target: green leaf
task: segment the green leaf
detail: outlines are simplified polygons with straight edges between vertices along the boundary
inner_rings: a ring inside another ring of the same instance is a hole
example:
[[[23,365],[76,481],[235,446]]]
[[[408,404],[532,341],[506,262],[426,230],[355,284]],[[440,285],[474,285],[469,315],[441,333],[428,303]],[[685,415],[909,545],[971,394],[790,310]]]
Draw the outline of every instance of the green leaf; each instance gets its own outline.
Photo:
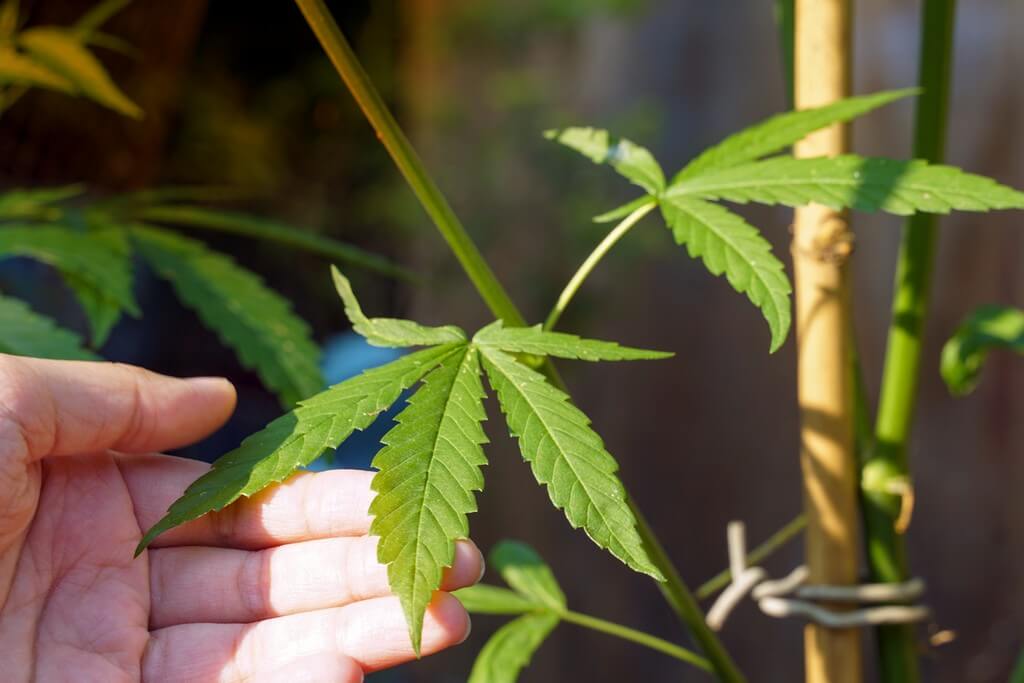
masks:
[[[647,555],[636,529],[636,520],[627,502],[624,489],[616,475],[617,463],[605,449],[602,440],[589,426],[589,419],[568,401],[568,396],[545,381],[543,376],[494,347],[481,346],[481,357],[490,382],[497,394],[511,433],[518,440],[523,457],[530,463],[536,479],[548,488],[549,497],[556,507],[563,510],[573,528],[582,527],[593,541],[635,570],[661,580],[662,576]]]
[[[940,370],[950,392],[955,395],[966,395],[976,387],[987,353],[993,349],[1008,349],[1024,356],[1024,310],[991,305],[978,308],[964,322],[942,350]]]
[[[796,159],[789,157],[780,157],[707,172],[674,186],[665,193],[666,199],[689,197],[725,200],[740,203],[755,202],[772,205],[781,204],[794,207],[817,203],[836,209],[850,208],[866,211],[882,210],[892,214],[905,215],[921,212],[944,214],[952,210],[985,211],[992,209],[1024,208],[1024,194],[985,177],[966,173],[954,167],[929,164],[923,161],[903,161],[847,155],[831,158]]]
[[[489,564],[497,569],[507,584],[521,595],[551,610],[560,611],[566,609],[566,598],[551,570],[531,547],[523,543],[515,541],[501,541],[492,551],[489,556]]]
[[[71,82],[76,92],[87,97],[100,104],[132,118],[142,118],[142,110],[124,94],[113,81],[103,66],[89,50],[85,48],[73,31],[55,27],[39,27],[26,30],[18,35],[17,41],[36,61]]]
[[[7,86],[38,87],[74,95],[77,91],[75,85],[63,75],[34,59],[20,53],[11,45],[0,45],[0,86]]]
[[[655,201],[650,195],[645,195],[609,211],[594,217],[593,220],[596,223],[606,223],[615,222],[631,214],[635,211]]]
[[[665,178],[660,166],[648,150],[626,139],[615,139],[607,130],[581,127],[571,127],[558,130],[549,130],[544,133],[545,137],[564,145],[582,154],[598,164],[607,163],[622,175],[651,194],[659,194],[665,187]]]
[[[512,614],[519,614],[534,611],[545,606],[526,599],[520,594],[508,589],[485,584],[478,584],[454,592],[455,597],[459,599],[468,612],[472,613],[497,615]]]
[[[469,536],[468,514],[477,511],[474,492],[483,490],[484,478],[480,468],[487,463],[481,445],[487,441],[480,423],[485,419],[478,353],[474,347],[464,344],[424,377],[423,384],[396,419],[397,425],[381,440],[386,446],[374,458],[372,466],[379,469],[371,484],[377,494],[369,509],[374,518],[369,532],[380,537],[378,560],[387,566],[390,588],[400,599],[409,629],[414,651],[419,655],[424,614],[434,592],[440,587],[443,569],[453,564],[455,540]]]
[[[362,336],[372,345],[386,347],[430,346],[439,344],[465,342],[466,338],[465,333],[456,326],[428,327],[408,320],[388,318],[366,318],[348,280],[336,267],[332,266],[331,271],[336,289],[344,304],[345,312],[355,331]]]
[[[63,279],[72,290],[86,313],[92,330],[92,344],[98,348],[104,344],[113,328],[120,319],[123,309],[121,301],[112,297],[105,291],[96,288],[73,273],[63,273]],[[117,228],[102,228],[92,230],[87,233],[89,240],[104,247],[109,252],[117,255],[116,265],[112,265],[111,275],[116,274],[119,281],[119,291],[127,290],[130,294],[133,280],[131,249],[124,231]],[[136,317],[140,314],[137,306],[132,298],[130,312]]]
[[[182,302],[196,311],[201,320],[234,350],[243,364],[256,370],[264,384],[276,393],[286,407],[320,390],[324,383],[318,366],[319,350],[312,340],[308,326],[293,313],[287,301],[264,285],[257,275],[238,266],[227,256],[210,250],[201,242],[159,229],[140,227],[132,230],[132,234],[139,251],[156,273],[170,282]]]
[[[0,296],[0,352],[15,355],[54,359],[79,360],[100,360],[100,358],[82,347],[80,338],[72,332],[59,327],[50,319],[32,311],[27,305],[16,299]]]
[[[0,220],[17,219],[36,215],[50,205],[82,194],[84,187],[80,184],[34,189],[16,189],[0,194]]]
[[[380,256],[351,245],[286,224],[231,211],[194,206],[161,205],[140,208],[133,216],[144,221],[181,226],[195,227],[251,237],[263,241],[276,242],[322,255],[336,261],[365,268],[376,272],[409,280],[416,279],[413,274]],[[165,188],[141,193],[130,201],[147,200],[153,198],[168,200],[180,198],[192,199],[202,195],[202,188]],[[230,196],[226,190],[214,188],[207,191],[214,198],[225,195]]]
[[[718,144],[706,150],[686,165],[672,180],[672,185],[710,170],[727,167],[754,160],[785,149],[801,140],[811,133],[836,123],[849,121],[891,102],[918,93],[918,88],[881,92],[869,95],[847,98],[821,107],[782,113],[730,136]]]
[[[113,230],[82,231],[57,225],[47,226],[12,225],[0,228],[0,258],[8,256],[25,256],[41,261],[55,268],[76,296],[90,321],[96,345],[102,344],[123,309],[137,317],[140,313],[132,292],[133,278],[130,252],[121,231]]]
[[[379,367],[368,370],[300,403],[296,409],[271,422],[262,430],[246,438],[239,447],[218,459],[210,471],[195,481],[169,509],[167,514],[145,534],[136,551],[137,555],[160,533],[212,511],[219,510],[243,496],[251,496],[274,483],[282,481],[299,468],[306,466],[329,449],[334,449],[355,431],[365,429],[407,389],[440,363],[460,349],[456,344],[421,350]]]
[[[469,683],[514,683],[523,669],[528,665],[534,653],[559,622],[559,617],[551,613],[536,613],[522,616],[506,624],[493,635],[478,655],[469,678]]]
[[[724,274],[732,287],[738,292],[745,293],[751,302],[760,309],[771,330],[771,352],[776,351],[785,341],[791,323],[790,284],[785,274],[784,265],[771,253],[771,246],[756,229],[739,216],[720,206],[697,199],[684,197],[668,197],[661,203],[662,213],[678,244],[685,245],[690,256],[701,259],[710,272],[717,276]]]
[[[625,347],[614,342],[586,339],[570,334],[543,330],[541,325],[530,327],[505,327],[501,321],[496,321],[479,330],[474,337],[474,343],[484,346],[490,346],[512,353],[521,353],[589,361],[657,360],[672,357],[673,353]]]

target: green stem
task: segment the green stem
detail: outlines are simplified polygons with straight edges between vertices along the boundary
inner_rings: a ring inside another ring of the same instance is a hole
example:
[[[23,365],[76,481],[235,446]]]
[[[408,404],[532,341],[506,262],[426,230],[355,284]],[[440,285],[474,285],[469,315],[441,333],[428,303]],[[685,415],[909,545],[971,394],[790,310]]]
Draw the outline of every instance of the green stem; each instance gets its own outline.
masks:
[[[807,521],[804,514],[800,514],[772,535],[768,539],[751,551],[746,557],[746,565],[751,566],[761,563],[790,541],[798,536],[806,527]],[[727,586],[732,581],[732,574],[730,569],[725,569],[696,589],[696,597],[700,600],[707,599]]]
[[[650,648],[707,671],[712,672],[711,664],[704,658],[689,650],[647,633],[592,616],[571,611],[559,612],[560,617],[565,621],[572,623]]]
[[[583,283],[597,265],[616,243],[620,240],[646,215],[657,206],[656,200],[652,199],[637,208],[611,230],[592,252],[587,257],[562,291],[543,326],[545,330],[552,330]]]
[[[525,321],[470,237],[440,190],[427,171],[424,164],[388,109],[322,0],[295,0],[332,63],[421,204],[437,227],[487,305],[499,319],[511,326],[525,326]]]
[[[924,326],[932,274],[936,237],[936,216],[919,214],[910,218],[904,227],[897,267],[892,316],[889,332],[875,433],[874,449],[868,464],[892,480],[909,481],[907,450],[911,432],[920,369]],[[919,71],[923,92],[918,101],[915,122],[914,157],[933,162],[942,162],[948,111],[956,0],[925,0],[922,11],[921,44]],[[872,486],[872,490],[863,492],[868,559],[874,582],[894,582],[906,579],[908,572],[904,537],[893,527],[900,503],[898,497]],[[881,678],[887,683],[912,683],[920,679],[912,628],[905,626],[884,626],[877,630]]]
[[[494,315],[513,326],[526,324],[524,318],[490,268],[424,167],[422,162],[386,107],[322,0],[295,0],[334,65],[399,169],[447,242],[479,293]],[[719,678],[730,683],[744,680],[716,635],[707,625],[692,595],[634,503],[629,501],[638,521],[638,531],[655,565],[666,577],[667,581],[658,585],[668,601],[700,644]],[[565,387],[549,360],[544,368],[552,382],[560,387]]]

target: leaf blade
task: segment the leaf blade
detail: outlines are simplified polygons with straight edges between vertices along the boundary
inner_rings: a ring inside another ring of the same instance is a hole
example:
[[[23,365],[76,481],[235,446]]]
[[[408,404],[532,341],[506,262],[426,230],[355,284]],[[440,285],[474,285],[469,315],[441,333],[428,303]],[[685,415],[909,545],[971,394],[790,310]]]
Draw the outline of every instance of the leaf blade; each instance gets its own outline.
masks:
[[[529,327],[505,327],[501,321],[496,321],[481,329],[474,337],[474,343],[485,346],[491,346],[510,353],[521,353],[570,359],[592,361],[658,360],[673,357],[673,353],[622,346],[615,342],[581,338],[572,334],[544,330],[541,325]]]
[[[501,627],[487,642],[475,661],[469,677],[469,683],[514,683],[523,669],[528,665],[533,655],[547,637],[559,623],[559,616],[548,612],[523,615]]]
[[[552,140],[578,152],[598,164],[609,164],[619,173],[648,192],[656,195],[665,189],[665,179],[662,169],[648,149],[623,138],[616,139],[606,130],[587,127],[569,127],[567,128],[547,131],[543,134],[547,139]]]
[[[434,592],[440,587],[443,569],[454,561],[454,541],[468,536],[468,514],[476,511],[475,493],[483,489],[484,479],[480,468],[487,463],[481,445],[487,441],[480,423],[485,419],[478,353],[474,347],[465,344],[424,377],[422,386],[410,399],[406,408],[396,417],[396,426],[381,440],[385,445],[371,463],[379,470],[370,485],[377,494],[369,509],[374,518],[369,533],[380,537],[377,559],[388,568],[389,584],[403,606],[414,651],[419,655],[424,614]]]
[[[131,118],[142,119],[142,111],[114,82],[102,64],[81,42],[74,32],[56,27],[36,27],[21,32],[17,38],[18,44],[37,60],[72,83],[77,92],[100,104]]]
[[[497,569],[507,584],[525,598],[554,611],[563,611],[567,605],[566,597],[550,568],[533,548],[522,542],[506,540],[496,545],[489,556],[490,564]]]
[[[523,457],[529,462],[538,482],[547,487],[549,496],[556,508],[563,510],[573,528],[582,528],[598,546],[606,549],[632,569],[662,581],[662,576],[647,555],[636,529],[636,520],[626,501],[624,488],[615,474],[618,467],[614,459],[605,449],[602,440],[589,426],[589,419],[569,402],[568,396],[545,381],[544,377],[497,348],[482,346],[481,356],[489,381],[496,392],[511,433],[519,442]]]
[[[282,481],[297,469],[309,464],[327,450],[338,447],[353,431],[365,429],[407,389],[418,381],[455,349],[451,345],[421,350],[379,367],[368,370],[301,402],[296,409],[271,422],[262,430],[246,438],[239,447],[218,459],[209,472],[192,483],[181,497],[171,505],[166,515],[147,531],[136,550],[137,555],[160,533],[212,511],[220,510],[241,497],[253,495],[273,483]]]
[[[137,317],[140,313],[132,291],[133,277],[130,251],[121,230],[101,230],[85,232],[57,224],[35,225],[14,224],[0,228],[0,258],[7,256],[22,256],[35,259],[54,267],[78,299],[90,322],[94,344],[101,345],[123,310]]]
[[[132,237],[140,254],[160,277],[169,281],[183,303],[194,310],[206,326],[215,331],[225,344],[234,350],[243,364],[256,370],[264,384],[278,395],[284,405],[288,406],[320,390],[324,383],[318,366],[319,350],[312,340],[308,326],[292,312],[290,304],[282,297],[265,286],[259,277],[239,266],[227,256],[209,249],[201,242],[161,229],[139,226],[132,229]]]
[[[940,372],[950,392],[958,397],[968,394],[977,386],[985,359],[990,351],[996,349],[1006,349],[1024,356],[1024,310],[1001,306],[990,305],[978,308],[964,321],[953,336],[946,343],[941,352]]]
[[[54,321],[33,311],[23,302],[13,298],[0,296],[0,353],[7,353],[13,355],[65,360],[86,360],[95,361],[101,359],[83,347],[79,335],[56,325]]]
[[[369,318],[363,313],[349,281],[336,266],[331,266],[331,272],[335,288],[343,302],[346,315],[353,326],[353,330],[362,336],[372,345],[386,347],[430,346],[440,344],[466,342],[465,333],[456,326],[428,327],[408,320],[389,318]]]
[[[707,149],[686,165],[672,180],[672,185],[710,170],[727,167],[754,160],[782,150],[796,143],[811,133],[836,123],[849,121],[887,104],[918,93],[916,87],[847,98],[819,107],[782,113],[729,136],[716,145]]]
[[[817,203],[839,210],[848,208],[865,211],[879,210],[898,215],[908,215],[918,212],[945,214],[952,210],[985,211],[992,209],[1024,208],[1024,194],[988,178],[964,172],[951,166],[929,164],[921,160],[905,161],[844,155],[840,156],[799,159],[778,157],[703,173],[671,188],[665,194],[666,199],[689,197],[746,203],[751,201],[770,205],[780,204],[794,207]]]
[[[770,353],[778,350],[786,339],[791,323],[791,287],[783,265],[772,253],[771,246],[756,229],[739,216],[716,204],[686,197],[665,198],[661,204],[663,215],[678,244],[685,245],[690,256],[701,260],[712,274],[718,276],[725,274],[731,286],[740,293],[745,293],[750,301],[759,308],[771,331]]]

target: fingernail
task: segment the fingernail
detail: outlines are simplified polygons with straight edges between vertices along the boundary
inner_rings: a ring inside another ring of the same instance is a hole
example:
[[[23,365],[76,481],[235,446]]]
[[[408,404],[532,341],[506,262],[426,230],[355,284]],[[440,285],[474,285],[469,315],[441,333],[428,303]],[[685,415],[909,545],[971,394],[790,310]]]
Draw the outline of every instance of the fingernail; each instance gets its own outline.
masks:
[[[486,560],[480,552],[480,569],[478,577],[474,583],[479,583],[483,578],[486,572]]]
[[[470,636],[472,631],[472,619],[467,613],[467,625],[465,633],[461,640],[457,643],[460,644],[464,643]]]

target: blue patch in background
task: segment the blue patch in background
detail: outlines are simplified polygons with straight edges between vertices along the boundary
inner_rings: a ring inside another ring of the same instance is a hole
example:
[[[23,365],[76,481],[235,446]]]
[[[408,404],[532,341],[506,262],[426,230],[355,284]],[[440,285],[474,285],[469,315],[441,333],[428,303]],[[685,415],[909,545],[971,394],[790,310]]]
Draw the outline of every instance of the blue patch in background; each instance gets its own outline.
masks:
[[[385,348],[372,346],[356,333],[350,331],[331,338],[324,344],[322,355],[322,368],[326,382],[330,386],[355,376],[368,369],[389,363],[404,355],[405,349]],[[412,391],[408,390],[366,430],[353,432],[349,437],[334,453],[333,459],[328,455],[323,456],[310,465],[308,469],[318,471],[329,469],[370,469],[370,462],[381,446],[380,439],[395,425],[394,418],[401,410]]]

